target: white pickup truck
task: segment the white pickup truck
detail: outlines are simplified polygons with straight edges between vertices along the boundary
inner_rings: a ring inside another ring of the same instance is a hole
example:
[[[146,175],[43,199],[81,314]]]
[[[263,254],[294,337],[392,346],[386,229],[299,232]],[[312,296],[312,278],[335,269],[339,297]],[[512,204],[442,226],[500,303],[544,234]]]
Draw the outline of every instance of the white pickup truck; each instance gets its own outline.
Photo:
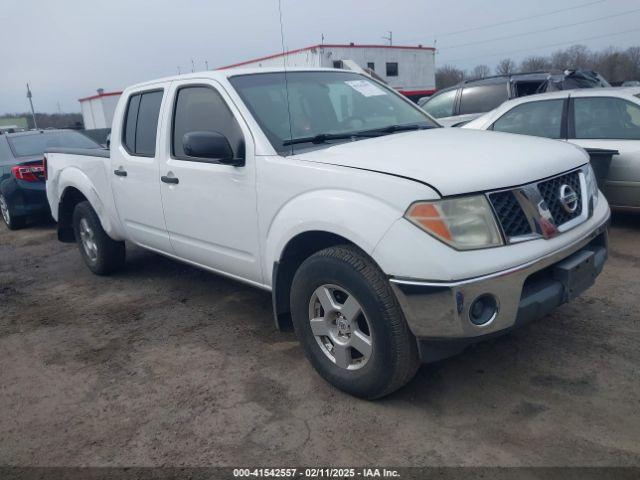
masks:
[[[310,362],[322,376],[337,387],[358,396],[377,399],[410,381],[420,362],[434,361],[459,352],[471,343],[499,334],[542,316],[586,290],[601,271],[607,256],[608,203],[599,192],[586,154],[581,148],[557,141],[499,133],[440,128],[434,120],[401,95],[365,76],[343,70],[219,70],[169,78],[126,88],[115,111],[110,151],[54,150],[46,154],[47,194],[61,241],[77,241],[83,259],[94,274],[109,274],[125,264],[125,241],[272,292],[276,326],[293,327]]]

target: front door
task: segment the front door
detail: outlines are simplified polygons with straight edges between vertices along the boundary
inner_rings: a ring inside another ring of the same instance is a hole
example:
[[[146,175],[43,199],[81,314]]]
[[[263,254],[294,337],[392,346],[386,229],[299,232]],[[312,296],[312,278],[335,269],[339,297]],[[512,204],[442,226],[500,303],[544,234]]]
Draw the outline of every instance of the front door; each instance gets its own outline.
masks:
[[[157,135],[164,92],[163,88],[132,93],[122,114],[122,131],[113,133],[121,136],[121,142],[111,142],[118,145],[111,153],[110,181],[118,215],[127,232],[129,238],[136,243],[152,249],[167,253],[173,253],[166,229],[161,200],[157,142]]]
[[[167,138],[163,143],[165,150],[160,168],[162,177],[161,188],[167,230],[176,255],[191,262],[229,275],[262,284],[262,275],[259,258],[256,204],[255,166],[254,149],[249,130],[225,92],[216,82],[205,80],[197,84],[192,81],[174,82],[170,89],[172,125],[166,125],[163,131]],[[185,151],[183,139],[189,132],[210,132],[225,135],[236,158],[244,158],[245,163],[241,166],[233,166],[221,163],[218,159],[191,156]]]
[[[614,97],[574,97],[569,132],[569,141],[587,149],[597,149],[616,150],[620,153],[613,156],[601,190],[612,206],[640,208],[640,106],[625,99]]]

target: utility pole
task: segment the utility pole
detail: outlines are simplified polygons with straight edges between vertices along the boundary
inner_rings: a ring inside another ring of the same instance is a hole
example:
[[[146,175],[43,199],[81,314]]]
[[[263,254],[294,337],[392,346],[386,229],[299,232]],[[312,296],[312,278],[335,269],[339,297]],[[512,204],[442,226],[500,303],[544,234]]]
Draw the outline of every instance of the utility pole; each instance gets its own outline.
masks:
[[[323,33],[321,35],[321,46],[325,45],[324,44],[324,41],[325,37]]]
[[[193,58],[191,58],[191,62],[192,68],[191,72],[194,73],[195,71],[195,66]]]
[[[29,101],[31,110],[34,127],[36,129],[38,128],[37,125],[34,108],[32,100],[32,93],[30,89],[28,82],[26,85],[27,87],[27,97]]]
[[[205,60],[205,68],[207,72],[209,69],[208,62],[209,61]]]
[[[390,46],[394,44],[392,42],[393,40],[392,31],[388,31],[389,36],[383,36],[382,38],[388,41]]]

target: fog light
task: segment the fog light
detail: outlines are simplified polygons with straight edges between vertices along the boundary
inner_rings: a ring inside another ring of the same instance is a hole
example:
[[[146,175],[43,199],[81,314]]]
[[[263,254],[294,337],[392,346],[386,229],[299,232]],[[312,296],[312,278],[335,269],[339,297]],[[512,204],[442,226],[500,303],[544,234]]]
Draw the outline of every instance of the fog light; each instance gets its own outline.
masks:
[[[487,294],[483,294],[475,299],[471,305],[469,311],[469,318],[472,323],[479,326],[487,324],[495,318],[498,308],[498,304],[496,299],[493,295]]]

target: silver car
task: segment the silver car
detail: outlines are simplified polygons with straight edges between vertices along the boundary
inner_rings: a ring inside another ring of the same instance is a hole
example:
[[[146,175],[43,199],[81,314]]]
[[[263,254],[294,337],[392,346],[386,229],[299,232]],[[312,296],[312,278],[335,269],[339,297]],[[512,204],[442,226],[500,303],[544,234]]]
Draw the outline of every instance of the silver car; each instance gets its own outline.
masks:
[[[494,110],[466,124],[462,128],[490,130],[552,138],[573,143],[587,149],[592,155],[592,162],[596,171],[602,172],[601,188],[612,208],[640,211],[640,87],[622,88],[618,87],[561,91],[517,99],[506,102]]]

